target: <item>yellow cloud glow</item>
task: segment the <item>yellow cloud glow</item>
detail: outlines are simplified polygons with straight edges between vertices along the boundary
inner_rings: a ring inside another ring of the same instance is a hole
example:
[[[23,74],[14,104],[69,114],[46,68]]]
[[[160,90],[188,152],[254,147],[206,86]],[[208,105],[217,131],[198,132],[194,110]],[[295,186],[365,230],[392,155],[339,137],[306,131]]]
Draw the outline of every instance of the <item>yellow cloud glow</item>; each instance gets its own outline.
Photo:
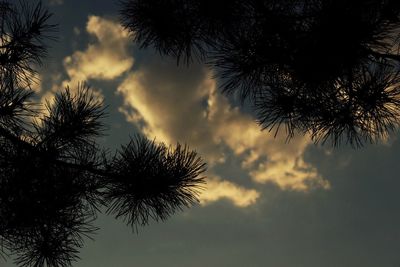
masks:
[[[255,183],[273,183],[283,190],[307,191],[313,188],[329,189],[329,183],[320,176],[315,168],[305,161],[303,157],[305,150],[310,143],[310,139],[306,136],[297,136],[288,144],[286,140],[286,132],[281,132],[275,137],[270,133],[261,131],[251,116],[241,113],[239,109],[231,106],[226,98],[217,91],[215,81],[205,74],[202,80],[191,84],[189,88],[185,88],[186,84],[179,84],[174,77],[168,78],[156,76],[158,73],[170,71],[165,67],[156,66],[149,69],[144,68],[129,75],[117,90],[124,97],[124,106],[119,109],[125,114],[128,121],[142,126],[142,130],[149,138],[156,138],[167,143],[173,143],[177,141],[187,142],[190,146],[196,148],[205,158],[211,167],[226,162],[225,150],[227,146],[242,162],[241,167]],[[223,198],[229,199],[237,206],[246,206],[254,203],[259,196],[259,192],[250,190],[241,203],[239,199],[241,190],[246,190],[226,180],[210,180],[210,184],[202,197],[203,203],[208,203]]]
[[[226,180],[222,180],[218,177],[217,177],[207,179],[207,186],[203,193],[201,194],[200,199],[201,204],[204,205],[217,201],[221,199],[227,199],[233,202],[236,206],[244,208],[255,203],[259,197],[260,193],[253,189],[246,189]]]
[[[130,69],[134,62],[133,57],[130,56],[127,50],[130,41],[128,32],[123,29],[118,23],[96,16],[89,16],[86,31],[95,38],[95,42],[89,44],[85,51],[75,51],[72,55],[65,58],[64,63],[65,68],[71,80],[76,82],[91,79],[111,80],[119,76]]]
[[[247,170],[254,181],[260,183],[265,183],[270,182],[278,185],[281,189],[288,190],[306,191],[313,187],[318,187],[329,188],[329,183],[318,174],[317,170],[303,160],[303,155],[306,148],[311,142],[308,136],[297,135],[288,144],[286,141],[286,134],[284,131],[278,132],[276,137],[271,133],[260,131],[259,127],[249,115],[242,114],[238,108],[232,108],[226,98],[217,93],[215,85],[211,87],[209,97],[208,119],[213,126],[213,135],[216,142],[223,142],[229,146],[237,156],[243,157],[242,167]]]

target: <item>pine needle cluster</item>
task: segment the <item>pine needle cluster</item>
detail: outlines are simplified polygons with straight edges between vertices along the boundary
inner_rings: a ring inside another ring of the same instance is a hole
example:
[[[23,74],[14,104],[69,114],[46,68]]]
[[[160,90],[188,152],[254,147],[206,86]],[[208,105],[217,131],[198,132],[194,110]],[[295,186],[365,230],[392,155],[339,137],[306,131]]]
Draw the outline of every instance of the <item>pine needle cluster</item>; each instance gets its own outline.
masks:
[[[97,229],[94,225],[98,213],[104,210],[126,220],[134,229],[147,223],[150,218],[165,220],[176,211],[195,203],[204,180],[205,165],[197,153],[184,146],[169,147],[136,135],[127,146],[122,146],[113,157],[98,145],[98,137],[104,134],[105,126],[102,121],[105,115],[104,103],[93,94],[87,84],[82,83],[73,89],[68,87],[56,95],[53,101],[40,108],[31,100],[34,94],[30,87],[34,81],[35,71],[34,66],[39,66],[47,52],[47,42],[52,39],[56,26],[49,23],[51,15],[39,2],[21,1],[0,1],[0,227],[0,256],[12,256],[18,266],[37,267],[68,267],[79,258],[78,253],[86,238],[90,238]]]
[[[188,64],[194,61],[205,61],[215,72],[223,92],[237,94],[243,101],[247,99],[253,105],[258,122],[263,130],[276,131],[285,128],[289,140],[296,133],[310,134],[315,142],[330,142],[334,146],[344,143],[357,147],[384,139],[400,125],[398,75],[400,57],[399,53],[400,5],[397,0],[375,0],[359,1],[337,0],[194,0],[123,0],[121,6],[121,22],[132,34],[132,39],[142,47],[152,46],[163,55],[169,55]]]

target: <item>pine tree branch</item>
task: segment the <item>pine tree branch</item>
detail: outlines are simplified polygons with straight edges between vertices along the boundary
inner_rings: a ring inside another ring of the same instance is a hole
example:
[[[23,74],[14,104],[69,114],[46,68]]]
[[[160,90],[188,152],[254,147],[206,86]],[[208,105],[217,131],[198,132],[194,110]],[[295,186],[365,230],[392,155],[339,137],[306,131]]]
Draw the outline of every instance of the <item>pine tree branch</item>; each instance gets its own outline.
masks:
[[[398,54],[381,53],[374,51],[370,50],[371,55],[375,57],[375,58],[382,59],[390,59],[400,62],[400,55]]]
[[[15,145],[34,153],[40,153],[37,148],[37,147],[33,145],[28,142],[23,140],[16,136],[6,129],[0,126],[0,136],[4,137],[5,138]],[[77,170],[86,171],[91,173],[102,177],[106,177],[110,174],[105,170],[101,168],[97,168],[92,166],[93,165],[85,165],[69,162],[59,159],[55,159],[54,162],[61,165],[70,167]]]

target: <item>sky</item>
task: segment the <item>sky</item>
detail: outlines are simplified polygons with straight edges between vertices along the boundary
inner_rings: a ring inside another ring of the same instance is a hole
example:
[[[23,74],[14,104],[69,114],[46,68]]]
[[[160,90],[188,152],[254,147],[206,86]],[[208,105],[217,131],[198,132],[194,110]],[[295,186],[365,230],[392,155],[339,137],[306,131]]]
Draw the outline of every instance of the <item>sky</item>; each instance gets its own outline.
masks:
[[[161,56],[152,49],[140,49],[132,41],[132,36],[118,24],[118,1],[72,0],[45,0],[44,2],[54,14],[51,21],[59,24],[57,36],[58,40],[50,43],[49,55],[39,69],[40,84],[35,85],[38,99],[51,101],[52,97],[68,85],[74,90],[80,82],[86,81],[107,106],[108,115],[104,122],[108,125],[107,134],[99,143],[113,151],[129,141],[130,136],[138,133],[167,144],[186,143],[203,157],[208,165],[206,188],[201,195],[199,204],[176,214],[164,223],[152,222],[135,233],[121,221],[115,220],[112,216],[100,215],[95,225],[100,228],[93,240],[87,240],[75,267],[156,267],[243,267],[322,267],[400,267],[400,163],[400,134],[396,133],[383,143],[356,149],[344,146],[334,149],[327,145],[314,145],[308,136],[297,135],[287,144],[284,130],[275,137],[273,132],[261,131],[254,119],[250,108],[239,104],[235,95],[225,97],[220,91],[211,69],[200,63],[178,66],[176,60]],[[0,263],[4,267],[14,266],[11,260]]]

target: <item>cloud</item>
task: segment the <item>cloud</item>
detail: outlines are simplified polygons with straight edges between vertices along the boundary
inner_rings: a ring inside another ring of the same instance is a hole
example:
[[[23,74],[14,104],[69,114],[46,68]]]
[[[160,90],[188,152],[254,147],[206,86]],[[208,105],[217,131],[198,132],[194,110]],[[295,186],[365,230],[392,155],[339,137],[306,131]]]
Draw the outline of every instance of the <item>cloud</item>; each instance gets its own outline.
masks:
[[[231,182],[226,180],[222,180],[218,177],[214,177],[207,180],[207,187],[202,193],[200,197],[200,202],[203,206],[221,199],[227,199],[233,202],[233,204],[237,206],[243,208],[255,204],[261,193],[253,189],[247,189],[243,187],[237,185]]]
[[[202,69],[197,68],[194,70],[180,69],[185,77],[184,79],[177,77],[176,70],[165,65],[158,66],[157,63],[149,69],[145,67],[138,71],[134,72],[126,78],[117,90],[119,94],[123,96],[124,102],[124,106],[120,109],[126,116],[127,120],[133,123],[140,124],[144,133],[151,138],[156,137],[157,139],[166,143],[173,143],[177,141],[186,142],[197,149],[202,153],[207,155],[207,161],[212,162],[223,160],[223,154],[215,145],[212,141],[212,134],[206,120],[206,112],[204,104],[206,103],[208,95],[208,81],[203,81],[204,74]]]
[[[64,66],[68,75],[72,81],[83,81],[91,79],[104,80],[111,80],[118,77],[127,71],[132,67],[134,62],[133,57],[128,54],[128,47],[130,42],[129,33],[122,28],[119,24],[113,21],[96,16],[89,16],[86,28],[87,33],[95,39],[87,45],[87,49],[83,51],[76,51],[70,56],[64,58]]]
[[[128,51],[130,40],[129,34],[117,22],[96,16],[89,16],[85,31],[93,38],[84,51],[76,51],[64,59],[64,66],[69,79],[62,81],[62,87],[68,84],[76,85],[78,82],[90,80],[113,80],[124,75],[124,79],[116,91],[123,97],[123,105],[119,108],[128,121],[137,125],[147,137],[170,144],[178,142],[186,143],[197,150],[210,165],[208,177],[223,177],[210,179],[208,191],[202,198],[202,203],[209,203],[224,198],[231,200],[236,206],[243,207],[254,204],[260,195],[258,190],[245,188],[235,183],[224,173],[216,171],[217,167],[226,163],[234,156],[241,164],[237,168],[255,184],[272,183],[284,190],[307,191],[314,188],[329,189],[329,183],[320,176],[317,169],[304,160],[304,153],[311,140],[306,136],[297,136],[287,145],[286,134],[281,131],[275,138],[273,134],[261,131],[250,115],[244,113],[238,108],[231,105],[228,100],[217,91],[216,81],[211,78],[212,74],[201,65],[177,68],[173,62],[160,60],[150,56],[133,72],[134,59]]]
[[[207,156],[208,161],[217,161],[223,157],[222,153],[214,148],[212,144],[206,145],[203,140],[212,137],[209,129],[201,130],[203,121],[205,116],[204,107],[198,103],[199,99],[207,100],[208,83],[203,80],[203,69],[194,69],[187,77],[188,90],[179,92],[180,97],[178,101],[171,92],[177,89],[174,83],[165,83],[170,80],[171,68],[157,62],[158,69],[151,69],[131,73],[119,88],[119,93],[124,95],[125,106],[120,110],[125,113],[129,121],[136,123],[142,123],[142,129],[145,134],[152,138],[156,136],[158,140],[168,143],[173,143],[180,140],[186,141],[190,144],[199,145]],[[86,28],[87,33],[94,37],[94,42],[90,43],[85,51],[75,51],[72,55],[65,58],[64,66],[70,79],[63,82],[64,87],[70,83],[76,83],[90,79],[101,80],[112,80],[126,73],[132,68],[134,60],[127,50],[130,42],[129,35],[124,29],[115,22],[96,16],[90,16]],[[230,199],[236,206],[243,207],[254,204],[259,195],[256,190],[248,189],[219,178],[209,179],[207,192],[201,196],[201,203],[205,205],[223,198]],[[200,88],[193,93],[191,89],[194,80]],[[192,135],[188,138],[183,127],[192,131]],[[185,112],[187,116],[174,116],[180,112]],[[152,92],[148,95],[147,88],[151,88]],[[52,95],[46,95],[46,99],[51,99]]]
[[[123,29],[117,22],[97,16],[89,16],[86,26],[86,31],[93,39],[89,43],[84,51],[74,51],[73,54],[64,58],[63,63],[67,76],[66,80],[62,73],[45,74],[51,85],[47,90],[42,90],[42,86],[39,77],[33,77],[36,82],[31,88],[41,95],[39,102],[42,104],[51,105],[54,101],[56,94],[68,87],[73,94],[77,92],[77,89],[85,83],[90,86],[90,80],[112,80],[124,74],[133,66],[134,60],[128,51],[130,41],[128,32]],[[102,92],[97,88],[89,87],[96,98],[101,102],[104,98]],[[74,27],[75,36],[81,35],[79,28]],[[42,115],[36,119],[49,114],[47,110],[43,109]]]
[[[62,80],[60,74],[54,75],[57,76],[53,81],[52,86],[49,91],[44,94],[41,100],[43,104],[46,100],[51,102],[56,93],[68,86],[74,94],[82,83],[86,83],[90,84],[90,80],[112,80],[122,75],[132,68],[134,61],[133,57],[129,54],[128,50],[130,42],[129,33],[123,29],[123,27],[116,22],[108,19],[97,16],[89,16],[86,26],[86,31],[92,39],[88,44],[86,49],[82,51],[78,50],[73,52],[73,54],[64,58],[63,63],[67,75],[67,79]],[[99,100],[104,98],[99,88],[90,87],[93,93]],[[74,27],[74,32],[76,36],[81,34],[79,28]]]
[[[308,136],[296,135],[288,144],[286,141],[287,137],[285,132],[281,131],[277,134],[265,131],[261,131],[250,115],[243,114],[238,108],[231,107],[227,99],[217,92],[215,82],[210,88],[208,100],[208,112],[207,119],[209,123],[215,143],[223,143],[230,147],[235,155],[242,158],[242,168],[248,171],[249,175],[255,182],[262,183],[272,182],[282,189],[287,190],[305,191],[316,187],[329,188],[329,183],[320,176],[315,168],[309,164],[305,162],[303,158],[305,150],[310,143],[310,139]]]
[[[329,189],[330,185],[318,172],[316,168],[304,160],[304,154],[307,147],[311,142],[308,136],[298,135],[287,144],[286,135],[282,130],[275,138],[274,133],[262,132],[251,116],[242,112],[238,107],[233,107],[225,97],[218,92],[215,80],[211,78],[212,74],[200,65],[192,68],[181,67],[177,69],[171,63],[148,60],[145,64],[141,65],[137,71],[131,72],[117,89],[117,93],[123,97],[124,104],[120,109],[128,121],[139,126],[144,134],[151,138],[156,137],[160,142],[173,143],[178,141],[187,143],[201,154],[209,164],[211,170],[209,176],[217,175],[224,178],[215,180],[211,179],[209,183],[217,188],[208,187],[203,204],[223,198],[228,198],[237,206],[246,206],[254,203],[259,196],[259,192],[251,189],[245,189],[233,183],[231,179],[227,179],[225,174],[216,172],[217,167],[232,159],[232,155],[242,163],[238,168],[256,184],[272,183],[283,190],[306,191],[317,188]],[[243,192],[244,203],[237,200]]]

